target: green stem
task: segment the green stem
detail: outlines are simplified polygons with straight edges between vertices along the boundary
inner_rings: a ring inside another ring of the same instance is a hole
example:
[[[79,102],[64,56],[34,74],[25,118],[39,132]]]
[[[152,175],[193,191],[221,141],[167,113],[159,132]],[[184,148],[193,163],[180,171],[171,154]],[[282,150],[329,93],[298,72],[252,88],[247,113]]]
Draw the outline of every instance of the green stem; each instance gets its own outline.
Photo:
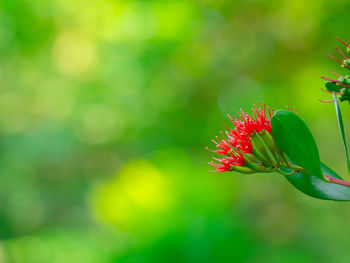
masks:
[[[324,174],[325,178],[329,181],[327,182],[331,183],[345,186],[350,187],[350,182],[348,181],[343,180],[339,179],[329,176],[328,176]],[[295,170],[295,171],[299,171],[303,172],[308,173],[305,169],[299,166],[295,165],[291,165],[291,168]]]
[[[250,174],[257,172],[247,167],[239,166],[234,166],[234,168],[230,171],[236,171],[241,173]]]
[[[346,159],[347,163],[347,168],[349,176],[350,174],[350,166],[349,155],[346,140],[344,129],[343,121],[340,107],[335,95],[336,94],[333,94],[333,98],[335,107],[338,124],[342,140],[345,152]]]
[[[244,158],[249,161],[260,165],[260,164],[264,165],[264,164],[263,160],[262,160],[258,158],[257,157],[257,156],[252,153],[243,153]]]
[[[269,137],[269,133],[264,131],[260,136],[268,149],[272,155],[275,160],[276,160],[276,163],[279,163],[280,161],[280,160],[277,155],[275,150],[273,138],[270,135]]]
[[[265,166],[257,164],[248,160],[246,160],[245,165],[247,167],[253,170],[260,172],[269,172],[272,170],[270,169],[265,167]]]
[[[288,168],[287,166],[286,168],[294,169],[293,170],[301,172],[310,173],[306,171],[303,167],[295,165],[290,163]]]
[[[271,162],[271,161],[266,158],[261,154],[258,151],[254,150],[253,149],[252,153],[255,157],[261,161],[264,165],[265,166],[269,168],[271,168],[273,166]]]
[[[272,146],[278,156],[280,160],[281,161],[285,163],[287,165],[289,165],[291,163],[289,159],[286,155],[275,142],[272,135],[269,133],[267,133],[268,138],[272,141]]]
[[[280,168],[279,167],[276,171],[281,174],[287,176],[289,176],[294,174],[298,171],[294,170],[290,171],[292,172],[286,172],[284,171]]]
[[[266,146],[263,140],[259,135],[259,134],[255,132],[252,134],[251,141],[253,145],[253,149],[254,149],[252,153],[259,159],[268,167],[276,166],[276,165],[272,159],[271,159],[266,150]]]

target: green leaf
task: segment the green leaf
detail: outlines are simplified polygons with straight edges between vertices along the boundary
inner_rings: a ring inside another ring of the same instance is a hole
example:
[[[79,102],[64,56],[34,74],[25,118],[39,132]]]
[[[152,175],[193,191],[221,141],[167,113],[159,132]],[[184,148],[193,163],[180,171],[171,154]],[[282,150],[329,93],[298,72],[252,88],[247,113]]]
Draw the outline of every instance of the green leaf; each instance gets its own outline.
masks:
[[[274,140],[281,149],[298,165],[302,167],[307,171],[325,181],[326,180],[322,173],[320,159],[318,149],[315,141],[309,129],[304,120],[297,115],[287,110],[277,110],[271,120],[272,132]]]
[[[299,190],[304,193],[315,198],[330,200],[341,201],[350,201],[350,187],[340,185],[326,182],[320,179],[316,176],[302,172],[298,172],[293,175],[287,176],[285,178]],[[328,176],[339,179],[343,179],[329,168],[325,164],[321,163],[323,173]]]
[[[347,163],[348,174],[350,175],[350,166],[349,155],[346,140],[344,129],[344,128],[341,111],[340,106],[337,100],[335,95],[333,93],[333,97],[336,113],[337,118],[340,132],[344,148],[346,157]]]

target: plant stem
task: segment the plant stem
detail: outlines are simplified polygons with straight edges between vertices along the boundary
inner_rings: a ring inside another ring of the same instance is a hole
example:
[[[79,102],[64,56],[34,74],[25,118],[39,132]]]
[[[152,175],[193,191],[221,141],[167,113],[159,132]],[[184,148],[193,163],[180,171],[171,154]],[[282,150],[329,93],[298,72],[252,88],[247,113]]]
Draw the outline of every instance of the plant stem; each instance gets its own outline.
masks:
[[[335,95],[333,93],[333,97],[335,108],[338,124],[340,133],[344,148],[347,164],[347,168],[349,176],[350,174],[350,163],[348,150],[345,136],[344,127],[341,111],[340,106],[337,100]]]
[[[267,152],[267,148],[268,149],[265,144],[264,141],[260,135],[256,132],[253,135],[253,142],[256,147],[257,150],[253,151],[256,156],[261,160],[268,166],[270,167],[278,165],[277,164],[277,162],[273,160]],[[265,157],[266,155],[266,159]]]
[[[350,187],[350,183],[349,181],[345,181],[340,179],[335,178],[325,175],[324,175],[330,183],[332,183],[336,184]]]
[[[254,150],[253,149],[252,153],[254,156],[262,162],[263,162],[264,165],[269,168],[273,166],[271,161],[267,159],[261,154],[258,151]]]
[[[350,181],[347,181],[343,180],[328,176],[324,174],[323,173],[324,177],[329,181],[327,182],[331,183],[345,186],[350,187]],[[291,168],[295,170],[295,171],[299,171],[303,172],[308,173],[305,169],[299,166],[295,165],[291,165]]]
[[[281,169],[279,167],[276,171],[281,174],[287,176],[289,176],[294,174],[298,171],[294,170],[293,171],[288,173],[289,172],[285,172]]]
[[[262,134],[258,134],[262,140],[266,147],[268,149],[272,156],[275,161],[276,165],[280,162],[279,158],[278,158],[274,148],[273,141],[271,135],[269,138],[269,133],[265,131],[264,130]]]

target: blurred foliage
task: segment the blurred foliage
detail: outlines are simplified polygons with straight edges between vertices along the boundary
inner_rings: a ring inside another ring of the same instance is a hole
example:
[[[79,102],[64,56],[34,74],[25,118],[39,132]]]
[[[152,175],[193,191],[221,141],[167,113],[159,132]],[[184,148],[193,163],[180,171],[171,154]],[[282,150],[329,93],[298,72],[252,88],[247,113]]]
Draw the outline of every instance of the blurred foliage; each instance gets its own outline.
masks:
[[[1,0],[0,5],[0,152],[0,262],[40,263],[53,262],[153,262],[338,262],[348,262],[348,256],[350,208],[344,203],[322,202],[300,194],[278,174],[246,176],[232,173],[206,173],[211,169],[206,163],[212,155],[204,149],[221,129],[227,113],[235,114],[241,107],[248,109],[252,103],[263,101],[275,109],[291,105],[309,123],[319,145],[322,160],[342,175],[346,173],[345,160],[332,104],[320,104],[317,98],[329,98],[319,90],[324,84],[320,78],[334,64],[324,55],[336,53],[334,35],[349,39],[349,2],[344,0],[295,1],[257,0],[150,1],[76,0]],[[350,111],[344,107],[344,121],[349,133]]]

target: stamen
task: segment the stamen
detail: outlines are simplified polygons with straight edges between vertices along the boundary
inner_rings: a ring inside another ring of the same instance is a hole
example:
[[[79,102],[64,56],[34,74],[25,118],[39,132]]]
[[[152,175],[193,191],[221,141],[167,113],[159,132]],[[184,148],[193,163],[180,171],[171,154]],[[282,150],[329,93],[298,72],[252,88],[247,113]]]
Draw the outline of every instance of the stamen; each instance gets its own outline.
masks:
[[[252,109],[252,112],[256,121],[257,117],[257,116],[254,109]]]
[[[220,144],[219,144],[221,147],[221,144],[223,141],[217,136],[215,136],[219,142]]]
[[[210,149],[209,149],[208,145],[205,149],[207,150],[215,153],[217,151]]]
[[[327,93],[339,95],[342,95],[342,93],[338,92],[334,92],[326,90],[322,88],[321,89],[321,90]]]
[[[350,48],[350,46],[343,41],[337,37],[335,37],[335,38],[348,48]]]
[[[338,84],[344,87],[350,87],[350,85],[347,85],[340,82],[338,82]]]
[[[328,55],[329,57],[343,65],[348,68],[350,68],[350,66],[347,65],[343,62],[330,55]]]
[[[223,132],[221,130],[220,133],[222,135],[224,143],[225,142],[226,144],[226,138],[224,136]]]
[[[217,164],[210,162],[208,162],[208,164],[215,167],[219,167],[220,165],[221,164]],[[215,171],[210,171],[213,172]]]
[[[253,104],[254,109],[257,115],[258,116],[259,116],[259,112],[255,104]],[[257,118],[254,112],[253,111],[255,118]]]
[[[244,122],[245,116],[245,114],[242,108],[239,110],[241,111],[240,116],[242,121]]]
[[[334,102],[334,100],[321,100],[319,99],[320,102],[327,103]]]
[[[336,48],[337,52],[338,51],[347,61],[348,59],[339,48]]]
[[[341,75],[336,73],[333,71],[329,69],[330,72],[335,75],[339,77],[343,77]]]
[[[329,57],[340,63],[344,63],[343,62],[337,59],[329,54],[328,55]]]
[[[214,144],[218,147],[221,145],[218,143],[213,139],[212,142],[214,142]],[[216,135],[216,137],[217,137],[217,136]]]
[[[227,127],[223,122],[222,124],[226,129],[230,131],[231,129]]]
[[[338,80],[331,79],[327,77],[324,76],[320,77],[325,80],[329,81],[333,83],[338,83]]]

